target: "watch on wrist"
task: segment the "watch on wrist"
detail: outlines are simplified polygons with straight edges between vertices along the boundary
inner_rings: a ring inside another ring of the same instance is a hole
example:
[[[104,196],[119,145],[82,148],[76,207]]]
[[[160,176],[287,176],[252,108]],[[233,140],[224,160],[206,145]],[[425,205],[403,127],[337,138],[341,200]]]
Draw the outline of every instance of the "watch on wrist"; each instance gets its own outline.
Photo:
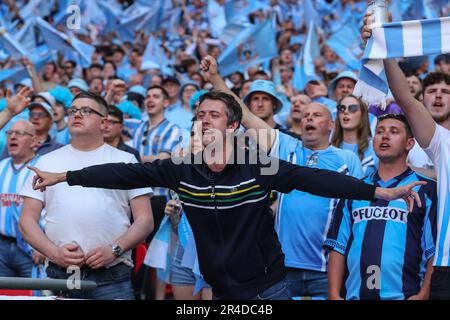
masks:
[[[119,245],[115,244],[113,244],[112,247],[112,252],[116,258],[122,255],[123,251],[123,250]]]

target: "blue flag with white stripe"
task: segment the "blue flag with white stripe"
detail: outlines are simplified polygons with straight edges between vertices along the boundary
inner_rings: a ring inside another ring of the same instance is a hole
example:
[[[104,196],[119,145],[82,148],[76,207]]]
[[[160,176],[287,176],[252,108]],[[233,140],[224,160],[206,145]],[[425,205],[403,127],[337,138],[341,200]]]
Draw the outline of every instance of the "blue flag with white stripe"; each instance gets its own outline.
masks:
[[[269,19],[264,22],[245,29],[236,36],[235,38],[222,53],[218,59],[220,72],[224,77],[236,71],[244,72],[247,68],[266,61],[278,55],[278,52],[276,42],[276,30],[274,20]]]
[[[450,17],[436,19],[420,20],[386,23],[374,23],[372,26],[372,35],[367,44],[362,60],[362,65],[359,78],[354,90],[355,95],[362,98],[366,103],[380,106],[384,110],[386,106],[386,97],[389,89],[384,69],[383,59],[391,58],[420,56],[450,52]]]
[[[298,90],[303,90],[309,80],[312,80],[317,78],[315,71],[314,61],[320,54],[320,50],[315,26],[314,21],[311,21],[309,25],[308,32],[303,50],[299,58],[295,64],[294,68],[293,83],[294,88]]]
[[[349,16],[349,18],[337,28],[328,39],[326,43],[345,63],[351,70],[359,70],[361,65],[358,57],[362,52],[360,45],[360,33],[358,29],[358,26],[353,16]]]
[[[27,56],[28,54],[25,48],[15,39],[3,28],[0,28],[0,48],[2,48],[10,54],[13,59],[18,59],[24,56]]]

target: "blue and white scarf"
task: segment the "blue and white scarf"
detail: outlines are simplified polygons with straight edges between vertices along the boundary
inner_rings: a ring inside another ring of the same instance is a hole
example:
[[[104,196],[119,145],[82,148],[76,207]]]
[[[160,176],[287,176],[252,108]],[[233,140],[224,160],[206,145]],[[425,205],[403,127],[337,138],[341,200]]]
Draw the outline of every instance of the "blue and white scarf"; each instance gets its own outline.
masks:
[[[360,72],[359,80],[356,85],[353,94],[357,96],[370,105],[378,105],[384,110],[386,106],[386,96],[389,89],[383,63],[383,59],[404,57],[423,56],[450,52],[450,16],[438,19],[417,20],[387,23],[376,23],[372,24],[372,36],[368,42],[362,58],[362,66]]]

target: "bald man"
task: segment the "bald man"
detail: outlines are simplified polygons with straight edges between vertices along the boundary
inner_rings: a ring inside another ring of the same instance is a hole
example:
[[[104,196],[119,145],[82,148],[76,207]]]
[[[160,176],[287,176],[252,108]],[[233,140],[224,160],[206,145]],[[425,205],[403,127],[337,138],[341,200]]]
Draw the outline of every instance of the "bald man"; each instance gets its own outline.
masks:
[[[29,165],[34,166],[37,161],[37,159],[34,149],[37,145],[37,138],[34,126],[28,121],[20,120],[13,124],[7,132],[7,147],[10,157],[0,161],[0,277],[31,277],[31,272],[33,263],[37,264],[42,261],[42,256],[38,253],[33,252],[32,248],[24,241],[18,229],[18,222],[22,208],[23,200],[19,193],[24,183],[31,172],[27,167]]]
[[[322,248],[331,220],[334,207],[338,199],[332,199],[315,196],[305,192],[295,190],[287,194],[280,194],[275,222],[275,226],[285,257],[285,265],[287,269],[287,285],[293,296],[328,298],[327,262],[327,254]],[[302,141],[270,127],[267,123],[252,113],[246,105],[239,99],[243,115],[242,124],[248,131],[250,136],[257,137],[259,147],[270,152],[272,156],[298,165],[331,170],[358,178],[363,178],[363,171],[359,160],[354,153],[336,148],[330,145],[329,138],[334,125],[331,113],[325,105],[315,102],[307,104],[302,111],[300,126]],[[215,60],[207,60],[209,70],[206,75],[216,90],[231,92],[218,74]]]

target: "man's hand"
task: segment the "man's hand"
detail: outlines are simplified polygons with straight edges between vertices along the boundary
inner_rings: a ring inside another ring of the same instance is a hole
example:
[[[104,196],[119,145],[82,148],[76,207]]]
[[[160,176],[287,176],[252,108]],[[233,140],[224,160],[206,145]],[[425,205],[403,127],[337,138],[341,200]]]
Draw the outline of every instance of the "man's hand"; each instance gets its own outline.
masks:
[[[419,292],[418,294],[410,296],[407,300],[426,300],[430,299],[428,297],[424,295]]]
[[[211,79],[219,75],[217,61],[212,56],[208,55],[202,59],[202,60],[200,64],[200,71],[201,69],[203,75],[206,82],[211,82]]]
[[[116,80],[113,80],[111,87],[112,92],[114,93],[118,93],[127,91],[127,87],[126,83],[122,80],[118,79],[114,79]]]
[[[372,34],[372,30],[371,25],[374,21],[374,16],[373,12],[367,12],[364,16],[363,21],[364,23],[361,32],[361,36],[364,43],[366,45],[368,40],[371,36]]]
[[[45,256],[40,253],[39,252],[34,250],[32,256],[32,260],[35,265],[38,265],[43,264],[44,260],[45,260]]]
[[[7,109],[13,116],[18,114],[22,112],[29,103],[30,105],[30,97],[33,91],[32,89],[28,87],[24,87],[13,97],[11,97],[11,91],[9,90],[8,89],[6,93]]]
[[[174,228],[178,227],[181,215],[181,204],[177,201],[173,199],[167,202],[165,209],[165,214],[170,217],[169,218]]]
[[[36,174],[33,178],[32,186],[34,190],[38,190],[38,188],[41,192],[45,191],[45,190],[47,186],[51,186],[61,182],[65,182],[66,180],[66,172],[62,173],[56,173],[44,172],[35,167],[29,166],[28,167],[28,168],[36,173]]]
[[[377,187],[375,193],[375,198],[381,199],[389,201],[402,198],[406,202],[409,212],[412,212],[414,205],[414,199],[417,203],[418,207],[423,207],[418,193],[412,190],[415,187],[419,185],[424,185],[428,183],[424,181],[416,181],[405,186],[394,188],[385,188]]]
[[[112,247],[108,245],[96,248],[87,253],[86,258],[86,265],[93,269],[97,269],[105,266],[108,265],[113,262],[116,258],[112,251]]]
[[[59,267],[67,268],[68,266],[75,265],[79,266],[83,265],[85,259],[84,254],[81,249],[77,244],[67,244],[57,248],[50,258],[50,260],[57,264]]]

